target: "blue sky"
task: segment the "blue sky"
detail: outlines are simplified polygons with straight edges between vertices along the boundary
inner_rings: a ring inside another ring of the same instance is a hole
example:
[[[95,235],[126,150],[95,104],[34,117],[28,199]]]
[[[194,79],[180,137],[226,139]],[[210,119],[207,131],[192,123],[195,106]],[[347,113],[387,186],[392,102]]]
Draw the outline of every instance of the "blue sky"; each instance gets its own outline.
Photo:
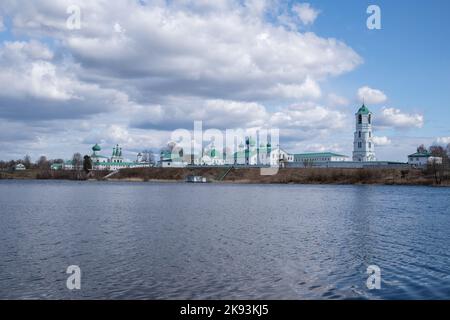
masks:
[[[450,42],[445,40],[450,37],[450,22],[447,18],[450,7],[450,2],[445,1],[365,1],[352,0],[348,1],[314,1],[313,3],[322,9],[326,19],[319,18],[311,30],[315,32],[343,40],[363,56],[365,63],[354,72],[344,75],[338,84],[344,90],[358,85],[358,83],[366,82],[371,86],[383,89],[389,96],[389,102],[406,110],[419,111],[426,115],[425,124],[421,131],[422,135],[448,135],[449,131],[450,110],[449,106],[450,92]],[[367,30],[360,13],[370,4],[376,4],[380,6],[382,14],[382,30]]]
[[[30,154],[34,159],[43,154],[53,158],[68,158],[75,152],[88,153],[92,144],[99,143],[107,150],[119,142],[130,159],[143,148],[157,150],[171,140],[171,132],[177,128],[191,129],[195,120],[202,120],[205,126],[222,130],[235,128],[280,127],[282,146],[290,152],[331,151],[352,155],[353,117],[363,95],[374,114],[377,156],[381,160],[406,161],[406,155],[422,144],[450,144],[450,62],[449,23],[450,2],[445,0],[423,1],[369,1],[355,0],[283,1],[223,0],[211,2],[201,1],[146,1],[122,0],[111,3],[107,1],[20,1],[4,0],[0,6],[0,83],[5,90],[0,94],[0,123],[6,132],[0,140],[0,158],[7,160]],[[373,3],[381,8],[381,30],[370,30],[366,27],[367,7]],[[82,13],[81,30],[67,30],[67,6],[78,4]]]

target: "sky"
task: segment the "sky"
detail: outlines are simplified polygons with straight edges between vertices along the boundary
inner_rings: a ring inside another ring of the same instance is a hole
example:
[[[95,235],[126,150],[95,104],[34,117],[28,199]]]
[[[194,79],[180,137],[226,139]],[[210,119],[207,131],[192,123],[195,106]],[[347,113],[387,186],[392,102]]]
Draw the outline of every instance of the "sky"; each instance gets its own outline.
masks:
[[[126,156],[131,158],[144,149],[158,150],[170,141],[172,132],[179,128],[192,129],[194,121],[202,121],[204,128],[231,129],[280,128],[280,147],[291,153],[331,151],[351,156],[355,123],[354,114],[364,101],[373,114],[376,153],[379,160],[405,161],[418,145],[447,145],[450,141],[450,22],[448,18],[450,2],[446,0],[347,1],[203,0],[116,0],[36,0],[2,0],[0,6],[0,160],[21,159],[28,153],[34,161],[40,156],[69,159],[75,151],[86,155],[95,143],[100,144],[107,155],[115,144],[121,145]],[[381,29],[368,29],[366,21],[371,15],[366,9],[372,4],[380,7]],[[80,26],[76,28],[73,12],[73,6],[80,11]]]

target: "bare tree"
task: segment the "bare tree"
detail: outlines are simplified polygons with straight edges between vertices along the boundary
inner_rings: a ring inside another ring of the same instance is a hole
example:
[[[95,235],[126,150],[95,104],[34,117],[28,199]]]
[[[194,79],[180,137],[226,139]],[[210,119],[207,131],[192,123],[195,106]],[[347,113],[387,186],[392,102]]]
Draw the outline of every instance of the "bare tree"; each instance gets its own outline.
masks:
[[[28,155],[26,155],[23,160],[23,163],[26,168],[26,169],[30,169],[31,167],[31,157]]]
[[[433,159],[429,165],[428,164],[428,168],[430,168],[434,178],[436,184],[439,185],[441,184],[445,173],[443,164],[437,161],[437,159]]]
[[[72,163],[74,170],[78,171],[82,171],[81,170],[83,166],[83,161],[82,157],[80,153],[75,153],[72,158]]]
[[[46,156],[41,156],[37,162],[37,167],[41,170],[45,170],[49,169],[49,161],[48,161]]]
[[[304,158],[302,162],[305,168],[312,167],[313,167],[314,163],[315,162],[311,159]]]
[[[423,153],[427,152],[427,151],[426,147],[422,144],[417,148],[417,152],[419,153]]]
[[[432,156],[436,157],[440,157],[444,159],[445,158],[447,157],[447,153],[445,149],[441,146],[434,145],[429,148],[429,152],[430,152]]]

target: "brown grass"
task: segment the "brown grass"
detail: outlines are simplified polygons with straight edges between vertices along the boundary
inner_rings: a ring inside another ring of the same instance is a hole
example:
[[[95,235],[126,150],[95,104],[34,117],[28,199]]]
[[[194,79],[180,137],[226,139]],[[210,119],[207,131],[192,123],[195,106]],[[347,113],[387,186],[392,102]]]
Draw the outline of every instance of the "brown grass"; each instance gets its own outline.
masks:
[[[259,168],[233,168],[221,183],[268,183],[327,184],[373,184],[396,185],[435,185],[434,176],[428,172],[416,169],[367,168],[363,169],[337,168],[280,168],[276,175],[268,176],[262,176]],[[210,182],[218,182],[228,168],[208,167],[200,168],[143,168],[123,169],[111,179],[135,181],[184,181],[188,175],[200,175],[204,177]],[[94,179],[101,180],[109,173],[105,171],[96,171],[87,176],[84,172],[78,173],[71,171],[50,171],[28,170],[13,172],[0,172],[0,179],[54,179],[81,180]],[[450,185],[450,179],[443,180],[443,185]]]

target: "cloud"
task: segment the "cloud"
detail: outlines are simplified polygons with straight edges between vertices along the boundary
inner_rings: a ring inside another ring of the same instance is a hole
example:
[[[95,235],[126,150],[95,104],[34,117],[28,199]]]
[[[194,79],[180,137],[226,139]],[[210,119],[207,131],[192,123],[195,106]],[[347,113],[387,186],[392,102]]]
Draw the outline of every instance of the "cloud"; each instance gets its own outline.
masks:
[[[344,97],[342,97],[333,93],[329,94],[328,95],[327,100],[330,106],[344,106],[349,104],[349,100]]]
[[[276,1],[236,0],[200,1],[136,1],[132,0],[104,1],[77,0],[81,10],[82,23],[80,30],[68,30],[66,8],[73,4],[72,0],[46,1],[5,0],[0,3],[0,16],[6,17],[13,36],[24,40],[11,40],[0,44],[0,86],[9,89],[0,91],[0,119],[18,123],[29,126],[45,123],[51,134],[38,132],[40,139],[32,148],[66,149],[77,148],[98,139],[108,144],[115,139],[136,147],[141,143],[152,145],[163,140],[172,129],[179,128],[191,128],[194,120],[202,120],[206,127],[226,128],[280,125],[290,139],[303,139],[308,136],[324,136],[343,127],[345,115],[327,106],[315,103],[323,96],[321,84],[333,77],[352,71],[364,61],[351,47],[336,39],[323,37],[311,32],[300,32],[301,26],[313,23],[319,12],[306,4],[294,5],[295,17],[290,7]],[[285,12],[289,13],[293,27],[282,24],[272,14],[281,15]],[[160,137],[154,141],[145,135]],[[63,118],[65,126],[60,125]]]
[[[3,21],[3,17],[1,15],[0,17],[0,32],[2,32],[6,30],[6,28]]]
[[[230,129],[239,127],[244,128],[259,126],[263,126],[269,116],[264,106],[255,102],[246,102],[217,99],[204,100],[185,97],[186,98],[171,98],[164,106],[158,105],[150,105],[146,106],[142,105],[135,107],[132,113],[131,126],[137,128],[155,128],[163,130],[174,130],[179,128],[190,129],[193,127],[194,121],[202,121],[204,127],[223,129]]]
[[[303,24],[306,25],[313,24],[320,12],[311,7],[312,6],[308,3],[298,3],[300,4],[295,4],[292,9],[298,16]]]
[[[421,128],[424,123],[424,116],[419,114],[409,114],[401,112],[401,110],[393,108],[387,108],[382,108],[380,117],[376,121],[377,125],[387,127],[391,127],[397,129],[402,129]]]
[[[301,152],[341,152],[342,150],[341,146],[337,143],[333,144],[312,143],[312,144],[301,145],[303,151]]]
[[[442,145],[446,145],[450,144],[450,137],[438,137],[435,142],[437,143],[435,144]]]
[[[65,19],[61,14],[65,5],[69,5],[69,1],[58,2],[59,11],[51,0],[44,0],[37,3],[27,4],[25,9],[20,5],[21,1],[10,2],[11,9],[14,13],[13,26],[16,31],[57,38],[64,47],[86,71],[80,71],[102,76],[104,81],[120,78],[123,83],[139,90],[148,99],[163,95],[181,95],[192,94],[209,98],[217,98],[233,100],[251,100],[267,98],[267,91],[279,87],[299,86],[353,70],[363,61],[357,53],[340,41],[330,38],[322,38],[312,33],[301,33],[274,25],[237,1],[220,1],[216,4],[202,1],[157,2],[143,6],[133,1],[98,2],[80,1],[83,18],[82,29],[76,32],[69,31],[61,21]],[[116,33],[113,26],[118,23],[126,32]],[[121,15],[124,11],[128,12],[127,16]],[[33,24],[25,23],[33,20]]]
[[[127,95],[115,89],[105,88],[98,84],[85,82],[79,79],[73,74],[77,72],[76,66],[56,59],[54,54],[46,45],[34,40],[27,42],[20,41],[12,42],[5,42],[0,48],[0,85],[9,89],[0,91],[0,117],[16,120],[43,120],[56,119],[79,118],[116,109],[128,100]]]
[[[287,98],[294,98],[298,99],[309,98],[316,99],[321,97],[321,90],[318,84],[314,80],[307,78],[301,85],[295,84],[277,84],[277,86],[273,88],[269,91],[271,94],[281,96]]]
[[[311,131],[315,133],[319,131],[325,131],[344,128],[345,127],[346,119],[345,115],[339,111],[333,110],[323,106],[317,105],[313,103],[303,103],[289,106],[271,114],[270,125],[283,129],[284,128],[294,128],[298,130]]]
[[[375,145],[379,146],[383,146],[390,145],[392,141],[387,137],[385,136],[375,136],[374,135],[373,140],[375,144]]]
[[[359,100],[368,104],[379,104],[384,102],[387,100],[387,96],[381,91],[380,90],[371,88],[367,86],[365,86],[360,88],[359,87],[357,95]]]

